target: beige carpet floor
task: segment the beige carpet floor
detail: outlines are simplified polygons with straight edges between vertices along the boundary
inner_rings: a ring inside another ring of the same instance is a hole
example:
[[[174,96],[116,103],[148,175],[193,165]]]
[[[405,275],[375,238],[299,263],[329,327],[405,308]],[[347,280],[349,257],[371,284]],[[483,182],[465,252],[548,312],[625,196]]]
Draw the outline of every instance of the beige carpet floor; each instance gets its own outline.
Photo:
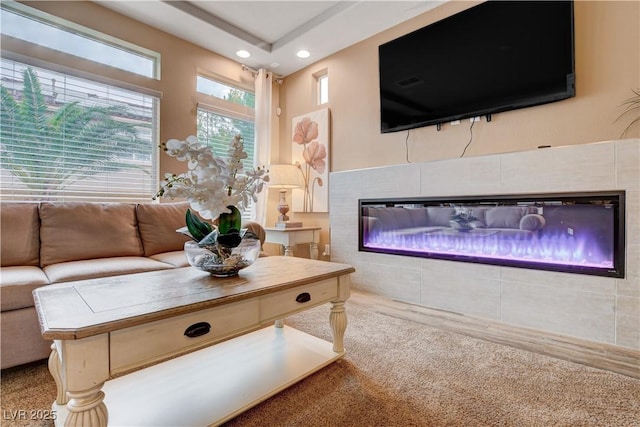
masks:
[[[230,421],[225,426],[524,426],[640,426],[640,380],[440,330],[417,323],[371,312],[347,305],[349,323],[345,338],[346,356],[340,360]],[[52,424],[38,420],[10,420],[15,410],[49,409],[54,396],[54,386],[44,362],[2,372],[2,426],[44,426]],[[328,305],[290,317],[287,321],[289,325],[328,340],[331,335],[328,323]]]

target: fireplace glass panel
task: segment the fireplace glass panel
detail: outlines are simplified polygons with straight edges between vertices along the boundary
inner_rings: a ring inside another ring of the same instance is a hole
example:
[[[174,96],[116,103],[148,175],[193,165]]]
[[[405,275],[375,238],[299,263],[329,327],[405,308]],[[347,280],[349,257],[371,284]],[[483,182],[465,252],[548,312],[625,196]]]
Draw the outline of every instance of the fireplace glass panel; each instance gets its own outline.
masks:
[[[547,270],[615,277],[624,277],[624,192],[593,193],[410,199],[374,199],[360,200],[360,250],[364,251]]]

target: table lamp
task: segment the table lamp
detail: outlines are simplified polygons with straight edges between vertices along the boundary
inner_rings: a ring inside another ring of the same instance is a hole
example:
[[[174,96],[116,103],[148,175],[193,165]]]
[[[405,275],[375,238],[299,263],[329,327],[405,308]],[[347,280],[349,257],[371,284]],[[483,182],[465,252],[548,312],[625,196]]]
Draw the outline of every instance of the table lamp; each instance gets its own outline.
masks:
[[[286,199],[286,194],[288,189],[300,187],[304,185],[303,178],[301,172],[297,166],[292,164],[271,164],[269,168],[270,187],[279,188],[279,201],[277,208],[279,215],[275,225],[282,228],[293,227],[301,227],[303,223],[289,223],[289,217],[286,215],[289,211],[289,205]]]

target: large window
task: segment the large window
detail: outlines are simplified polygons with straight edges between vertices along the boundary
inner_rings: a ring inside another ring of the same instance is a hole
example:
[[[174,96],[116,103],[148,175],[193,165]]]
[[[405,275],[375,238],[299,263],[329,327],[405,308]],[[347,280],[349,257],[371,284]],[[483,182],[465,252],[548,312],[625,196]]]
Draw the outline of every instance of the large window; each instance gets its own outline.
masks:
[[[158,187],[158,125],[159,93],[114,79],[110,75],[115,67],[133,76],[137,74],[159,79],[159,54],[13,1],[3,1],[0,30],[3,40],[10,41],[11,51],[3,50],[0,60],[1,93],[0,136],[0,200],[31,201],[99,201],[150,202]],[[90,64],[91,73],[71,67]],[[68,63],[69,56],[61,56],[60,52],[77,57],[79,62]],[[59,63],[56,58],[66,58]]]
[[[254,93],[244,89],[231,86],[219,81],[203,76],[198,76],[197,87],[199,94],[197,125],[197,134],[199,141],[207,141],[216,155],[226,158],[230,147],[229,143],[235,135],[240,134],[243,138],[245,150],[248,156],[243,165],[247,170],[255,167],[256,154],[254,117],[255,99]],[[243,211],[243,218],[247,220],[253,219],[255,215],[253,207]]]
[[[0,199],[5,200],[34,200],[69,201],[77,200],[112,201],[148,201],[157,189],[157,118],[158,101],[155,97],[21,63],[3,58],[0,62],[2,83],[0,138]]]

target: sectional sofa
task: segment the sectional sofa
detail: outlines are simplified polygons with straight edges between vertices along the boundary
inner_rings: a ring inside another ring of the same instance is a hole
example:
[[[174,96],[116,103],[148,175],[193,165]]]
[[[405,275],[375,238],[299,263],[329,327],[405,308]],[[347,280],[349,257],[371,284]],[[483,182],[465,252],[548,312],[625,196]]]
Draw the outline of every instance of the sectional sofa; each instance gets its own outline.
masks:
[[[188,238],[175,231],[184,226],[187,203],[137,204],[115,203],[49,203],[4,203],[0,204],[0,283],[1,369],[46,358],[50,352],[50,343],[42,339],[32,294],[35,288],[57,283],[189,266],[182,250]],[[265,232],[260,225],[252,222],[242,225],[259,236],[264,244]]]

